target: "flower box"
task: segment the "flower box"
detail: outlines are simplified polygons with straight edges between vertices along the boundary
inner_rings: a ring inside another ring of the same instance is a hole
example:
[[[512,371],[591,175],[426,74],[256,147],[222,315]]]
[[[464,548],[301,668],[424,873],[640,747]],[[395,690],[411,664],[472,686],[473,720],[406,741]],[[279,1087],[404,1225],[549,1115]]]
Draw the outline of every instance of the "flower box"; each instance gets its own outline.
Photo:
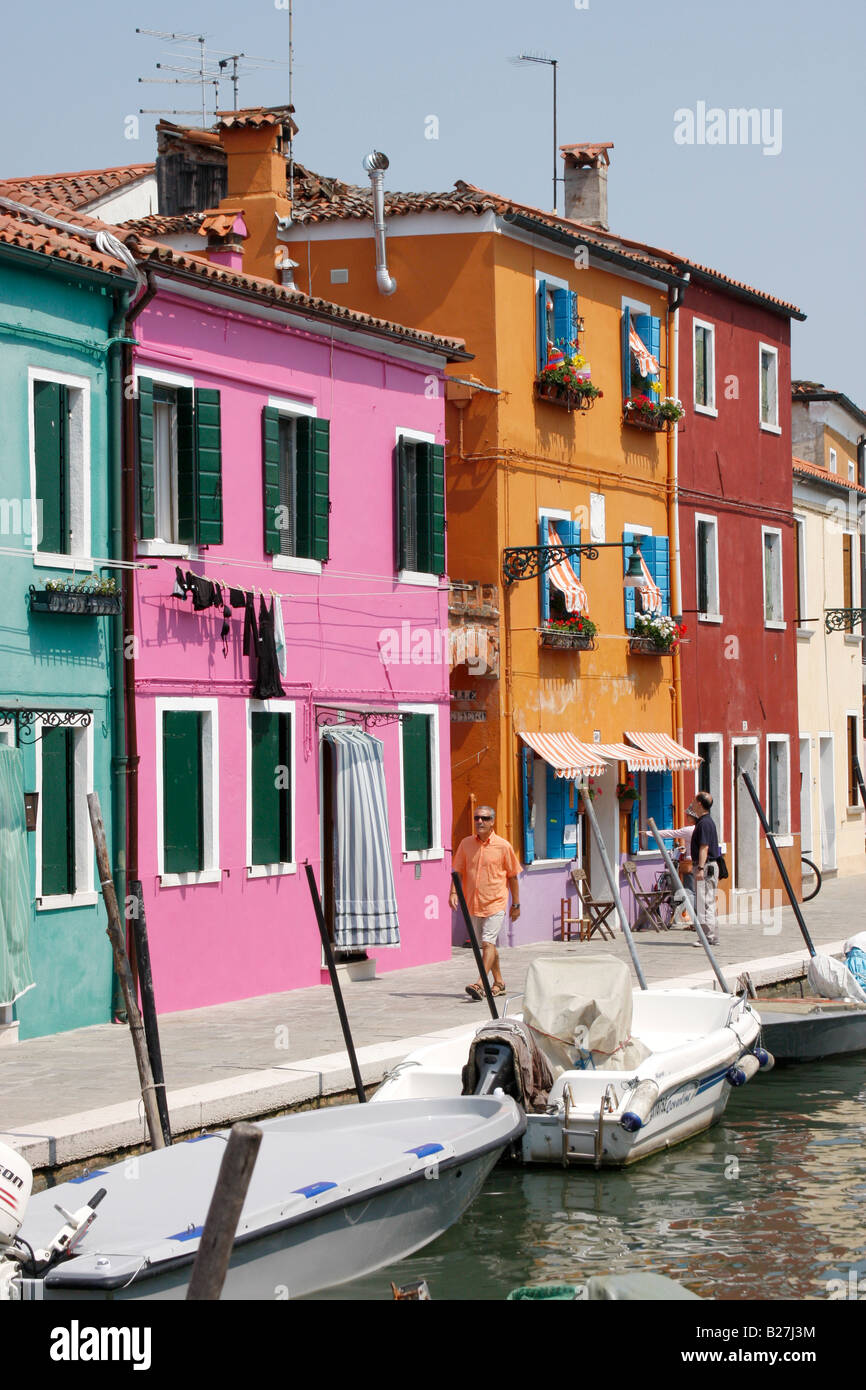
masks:
[[[561,648],[569,648],[575,650],[595,650],[594,637],[583,633],[565,628],[546,628],[541,630],[541,645],[546,647]]]
[[[561,383],[554,381],[536,380],[535,385],[535,393],[537,399],[562,406],[569,411],[586,411],[592,408],[598,396],[580,391]]]
[[[641,410],[636,409],[624,411],[623,423],[640,428],[657,432],[661,432],[665,430],[670,421],[659,415],[658,411]]]
[[[670,648],[658,645],[651,637],[643,636],[634,636],[629,639],[629,654],[653,655],[670,654]]]
[[[72,615],[103,615],[108,616],[119,615],[122,610],[122,597],[120,593],[104,594],[59,590],[37,590],[34,586],[30,586],[30,607],[32,612]]]

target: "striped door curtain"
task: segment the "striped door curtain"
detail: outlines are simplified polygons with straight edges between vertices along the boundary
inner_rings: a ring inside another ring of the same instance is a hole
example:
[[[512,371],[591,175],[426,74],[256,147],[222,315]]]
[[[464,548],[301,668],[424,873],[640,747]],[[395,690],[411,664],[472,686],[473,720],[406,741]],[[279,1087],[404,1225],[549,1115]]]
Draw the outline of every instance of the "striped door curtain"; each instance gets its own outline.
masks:
[[[10,1005],[35,985],[28,950],[28,939],[31,917],[30,870],[26,838],[22,758],[20,749],[0,745],[0,1007]]]
[[[334,859],[335,946],[339,949],[363,949],[369,947],[399,947],[400,941],[387,806],[383,744],[357,727],[330,727],[323,734],[334,746],[335,762],[333,820],[335,841]]]

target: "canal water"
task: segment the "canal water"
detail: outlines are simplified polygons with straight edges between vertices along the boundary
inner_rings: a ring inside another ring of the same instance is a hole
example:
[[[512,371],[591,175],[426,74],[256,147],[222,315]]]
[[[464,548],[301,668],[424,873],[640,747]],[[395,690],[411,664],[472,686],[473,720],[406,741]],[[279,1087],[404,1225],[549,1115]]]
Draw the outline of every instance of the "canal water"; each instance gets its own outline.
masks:
[[[433,1299],[500,1300],[515,1286],[543,1282],[580,1283],[594,1273],[652,1271],[677,1279],[703,1297],[730,1300],[820,1299],[866,1296],[866,1061],[861,1058],[772,1071],[732,1094],[723,1122],[689,1144],[623,1171],[596,1172],[497,1167],[490,1176],[481,1195],[456,1226],[431,1245],[398,1265],[315,1296],[321,1300],[391,1299],[390,1281],[400,1284],[426,1279]]]

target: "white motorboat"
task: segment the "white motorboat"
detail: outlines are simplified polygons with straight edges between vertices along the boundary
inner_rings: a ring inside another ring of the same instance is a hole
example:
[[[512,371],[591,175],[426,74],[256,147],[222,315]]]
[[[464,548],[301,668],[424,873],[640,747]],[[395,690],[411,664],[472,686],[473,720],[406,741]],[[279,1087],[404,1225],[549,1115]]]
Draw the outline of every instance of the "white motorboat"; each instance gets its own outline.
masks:
[[[631,990],[627,967],[613,956],[582,957],[578,962],[563,954],[534,961],[528,971],[522,1014],[468,1028],[464,1034],[411,1053],[390,1074],[372,1099],[381,1103],[401,1097],[443,1097],[460,1093],[508,1093],[527,1109],[527,1125],[519,1149],[523,1163],[624,1166],[693,1137],[721,1119],[732,1088],[748,1081],[760,1068],[772,1066],[772,1057],[758,1046],[761,1022],[745,998],[719,991],[678,989]]]
[[[223,1294],[226,1299],[273,1299],[296,1297],[348,1281],[399,1260],[429,1243],[457,1221],[476,1196],[502,1151],[523,1133],[523,1111],[510,1097],[459,1097],[449,1097],[328,1108],[261,1121],[263,1136],[237,1232]],[[221,1130],[147,1153],[31,1195],[32,1172],[20,1154],[0,1144],[0,1300],[182,1299],[185,1294],[229,1132]]]

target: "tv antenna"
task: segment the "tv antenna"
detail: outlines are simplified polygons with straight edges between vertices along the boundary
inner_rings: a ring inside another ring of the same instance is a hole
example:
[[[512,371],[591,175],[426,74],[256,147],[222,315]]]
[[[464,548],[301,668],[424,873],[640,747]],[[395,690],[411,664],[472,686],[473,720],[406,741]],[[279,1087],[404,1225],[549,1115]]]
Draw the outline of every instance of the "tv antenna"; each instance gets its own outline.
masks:
[[[199,86],[201,93],[201,111],[193,109],[140,109],[140,114],[200,115],[203,129],[208,125],[208,88],[213,87],[213,113],[220,109],[219,83],[226,79],[231,81],[233,92],[233,109],[238,109],[238,85],[241,76],[253,71],[269,68],[284,68],[284,61],[207,47],[210,35],[161,31],[138,27],[135,32],[144,36],[156,38],[175,45],[169,56],[179,62],[159,62],[155,64],[157,71],[167,76],[141,77],[137,80],[142,84]]]

